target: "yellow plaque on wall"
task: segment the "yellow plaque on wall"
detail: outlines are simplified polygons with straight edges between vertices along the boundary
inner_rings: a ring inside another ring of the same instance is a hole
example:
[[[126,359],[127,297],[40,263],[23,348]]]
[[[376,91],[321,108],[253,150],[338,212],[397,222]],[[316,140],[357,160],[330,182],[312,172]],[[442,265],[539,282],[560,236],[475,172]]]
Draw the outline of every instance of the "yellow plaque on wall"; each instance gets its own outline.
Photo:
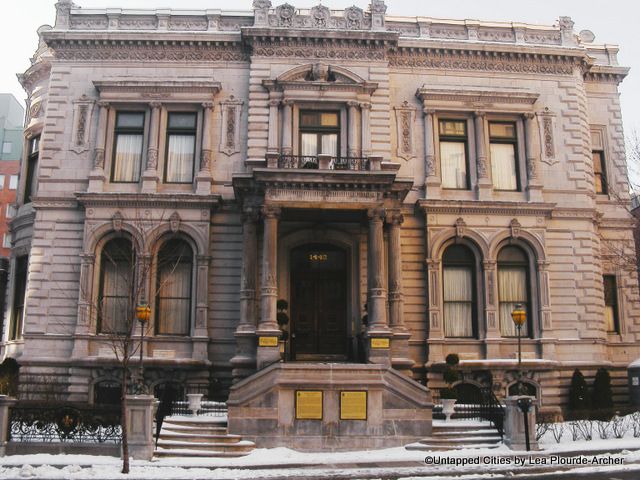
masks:
[[[390,348],[390,342],[388,338],[371,338],[371,348],[374,349],[386,349]]]
[[[271,336],[267,337],[259,337],[259,346],[262,347],[278,347],[278,340],[279,340],[277,336]]]
[[[323,398],[322,391],[296,391],[295,416],[296,419],[318,420],[322,420],[323,416]]]
[[[340,420],[367,420],[367,391],[340,391]]]

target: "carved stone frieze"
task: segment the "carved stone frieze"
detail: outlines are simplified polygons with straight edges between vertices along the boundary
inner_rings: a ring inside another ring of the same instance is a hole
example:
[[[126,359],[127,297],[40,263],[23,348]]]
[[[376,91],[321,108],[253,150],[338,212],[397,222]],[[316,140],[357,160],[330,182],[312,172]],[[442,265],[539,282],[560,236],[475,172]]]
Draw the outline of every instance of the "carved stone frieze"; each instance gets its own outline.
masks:
[[[404,101],[400,107],[394,107],[396,115],[397,135],[397,144],[396,155],[401,158],[407,161],[415,157],[414,127],[415,117],[415,109],[408,101]]]
[[[292,27],[295,14],[295,7],[287,3],[281,5],[276,8],[276,12],[277,26],[282,27]]]
[[[292,41],[275,39],[267,41],[257,40],[253,42],[252,57],[282,57],[341,60],[385,61],[389,50],[385,45],[368,45],[355,42],[340,42],[328,39],[320,43],[312,39],[303,38]]]
[[[243,101],[235,98],[234,96],[230,96],[230,98],[220,103],[221,107],[220,111],[222,116],[219,151],[229,156],[239,152],[241,148],[240,133],[240,125]]]
[[[559,161],[556,157],[555,146],[555,115],[546,108],[545,111],[538,114],[539,127],[541,146],[542,144],[541,160],[549,165],[553,165]]]
[[[169,23],[169,29],[172,30],[200,31],[206,31],[209,27],[209,23],[206,18],[198,17],[172,17]]]
[[[83,94],[78,100],[74,101],[74,113],[72,140],[71,150],[78,154],[88,150],[89,148],[89,137],[92,113],[94,104],[94,100]]]
[[[310,11],[310,15],[312,22],[314,28],[328,28],[329,24],[331,13],[328,7],[322,5],[318,5],[313,7]]]

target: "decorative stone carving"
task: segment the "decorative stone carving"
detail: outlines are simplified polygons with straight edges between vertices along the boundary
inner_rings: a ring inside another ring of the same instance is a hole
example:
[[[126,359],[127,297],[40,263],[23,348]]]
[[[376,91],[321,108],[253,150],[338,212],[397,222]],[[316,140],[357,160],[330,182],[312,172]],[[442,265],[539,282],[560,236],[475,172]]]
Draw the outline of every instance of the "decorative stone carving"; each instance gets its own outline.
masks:
[[[406,101],[404,101],[401,107],[394,107],[396,114],[397,138],[397,144],[396,155],[401,158],[407,161],[415,157],[414,133],[415,108]]]
[[[34,103],[30,106],[29,113],[29,117],[31,120],[39,117],[42,111],[42,101],[38,101]]]
[[[283,27],[293,27],[293,20],[295,16],[295,7],[287,3],[286,4],[281,5],[276,8],[276,14],[277,22],[278,26]]]
[[[318,28],[327,28],[329,25],[329,20],[331,16],[330,9],[322,5],[318,5],[311,8],[310,15],[313,27]]]
[[[114,231],[118,232],[122,230],[123,222],[123,216],[121,212],[118,211],[113,214],[112,219],[112,226]]]
[[[304,80],[318,82],[316,81],[327,82],[335,82],[336,78],[332,71],[330,66],[320,63],[313,64]]]
[[[83,94],[78,100],[74,101],[74,114],[72,140],[71,150],[78,154],[88,150],[89,148],[89,134],[91,122],[91,115],[93,110],[94,100]]]
[[[200,170],[209,170],[212,162],[212,151],[207,149],[203,149],[201,152],[200,166]]]
[[[94,168],[99,169],[104,169],[105,150],[104,149],[100,149],[96,148],[94,154]]]
[[[147,168],[150,169],[157,169],[158,153],[157,149],[151,148],[150,147],[147,153]]]
[[[174,233],[178,232],[180,227],[181,218],[177,212],[173,212],[169,219],[170,227],[171,231]]]
[[[455,225],[455,230],[456,238],[460,240],[463,236],[464,237],[467,226],[467,225],[463,218],[459,217],[456,221],[454,227]]]
[[[364,14],[363,10],[355,6],[344,9],[344,15],[346,22],[346,27],[349,29],[363,29]]]
[[[521,229],[522,227],[516,218],[512,219],[510,223],[510,227],[511,237],[515,238],[517,239],[520,235]]]
[[[387,8],[383,0],[372,0],[370,4],[371,18],[371,25],[372,29],[377,30],[381,30],[385,29],[385,15]]]
[[[254,10],[259,9],[271,8],[272,4],[273,3],[269,0],[254,0],[252,4],[252,7]]]
[[[542,146],[542,161],[550,165],[553,165],[558,162],[555,153],[555,115],[546,108],[545,111],[538,114],[539,123],[540,139]]]

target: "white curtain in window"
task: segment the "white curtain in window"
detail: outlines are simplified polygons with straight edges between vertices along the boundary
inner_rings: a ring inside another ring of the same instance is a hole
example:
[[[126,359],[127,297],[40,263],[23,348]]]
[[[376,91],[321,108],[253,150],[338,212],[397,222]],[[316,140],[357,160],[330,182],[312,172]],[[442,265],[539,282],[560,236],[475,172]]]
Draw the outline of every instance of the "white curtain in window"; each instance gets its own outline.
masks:
[[[158,333],[165,334],[170,334],[187,335],[189,331],[191,284],[191,263],[182,262],[176,259],[166,261],[165,265],[160,265],[159,282],[158,328]]]
[[[317,134],[302,133],[301,138],[301,156],[316,156],[318,152],[317,138]]]
[[[185,183],[192,182],[193,176],[193,168],[195,152],[195,137],[192,135],[184,135],[170,134],[168,142],[166,182]]]
[[[142,135],[136,134],[117,134],[116,149],[114,162],[113,179],[114,182],[135,182],[139,181],[142,152],[143,139]]]
[[[446,142],[441,142],[440,146],[442,185],[443,188],[459,189],[467,189],[467,184],[466,155],[464,143]]]
[[[513,144],[503,144],[491,143],[490,146],[493,185],[496,190],[506,190],[517,191],[517,172],[516,165],[515,148]]]
[[[132,314],[129,302],[130,301],[131,281],[131,267],[128,261],[108,259],[103,262],[102,305],[102,310],[100,313],[102,333],[125,333],[128,322],[126,317]]]
[[[322,148],[322,153],[326,155],[330,155],[334,157],[338,156],[337,146],[338,144],[338,138],[337,134],[325,134],[321,136]]]
[[[502,336],[509,337],[517,336],[517,331],[512,319],[511,313],[515,308],[516,304],[520,303],[527,311],[527,318],[529,318],[530,313],[526,307],[527,303],[527,276],[525,267],[499,267],[498,272],[499,302],[499,307],[500,327]],[[524,337],[528,336],[528,326],[526,322],[522,327],[521,334]]]
[[[608,333],[609,332],[615,332],[616,330],[615,316],[614,309],[615,307],[612,305],[605,305],[605,321]]]
[[[472,311],[473,293],[472,270],[468,267],[444,267],[443,272],[444,325],[446,337],[473,337],[473,324]]]

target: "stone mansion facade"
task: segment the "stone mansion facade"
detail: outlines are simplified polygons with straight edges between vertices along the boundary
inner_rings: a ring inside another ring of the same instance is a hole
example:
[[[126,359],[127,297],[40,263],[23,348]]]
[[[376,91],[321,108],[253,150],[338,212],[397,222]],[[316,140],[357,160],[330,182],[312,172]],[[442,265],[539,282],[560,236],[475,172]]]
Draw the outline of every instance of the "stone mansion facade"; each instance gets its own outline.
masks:
[[[491,387],[498,397],[507,396],[516,379],[517,336],[510,315],[516,304],[524,304],[528,317],[522,333],[524,375],[529,388],[550,410],[566,403],[569,380],[575,367],[590,375],[603,365],[613,373],[616,401],[626,401],[626,366],[640,355],[640,316],[635,266],[619,260],[634,249],[618,88],[628,69],[617,65],[615,46],[595,44],[591,31],[574,32],[572,19],[562,16],[554,26],[390,16],[383,0],[372,0],[366,11],[356,6],[340,11],[321,5],[308,9],[258,0],[245,12],[161,10],[86,9],[58,0],[54,27],[39,28],[40,45],[21,81],[28,94],[28,114],[17,213],[11,224],[13,248],[1,354],[18,359],[25,382],[56,382],[67,400],[97,402],[99,386],[120,381],[105,334],[124,326],[120,304],[131,297],[123,277],[140,281],[139,300],[151,306],[151,320],[144,337],[145,384],[215,382],[222,398],[238,384],[243,391],[263,386],[266,367],[279,362],[289,381],[305,386],[315,369],[301,366],[352,365],[355,384],[363,364],[394,370],[416,393],[444,386],[440,366],[448,353],[458,353],[468,388]],[[232,405],[243,405],[240,392]]]

